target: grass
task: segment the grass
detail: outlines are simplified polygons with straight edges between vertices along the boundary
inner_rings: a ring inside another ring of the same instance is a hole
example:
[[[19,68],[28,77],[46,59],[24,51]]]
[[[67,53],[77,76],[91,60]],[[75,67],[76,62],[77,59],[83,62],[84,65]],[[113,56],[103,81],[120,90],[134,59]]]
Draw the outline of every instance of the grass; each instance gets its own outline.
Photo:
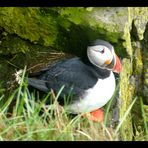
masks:
[[[4,103],[3,101],[4,95],[0,96],[0,106],[1,104],[0,113],[0,141],[17,141],[15,140],[23,141],[34,141],[38,140],[43,141],[47,140],[50,141],[114,141],[123,140],[119,138],[121,125],[124,124],[124,121],[130,112],[137,98],[134,99],[129,108],[125,113],[124,117],[123,117],[115,128],[107,127],[109,112],[111,109],[111,105],[115,95],[114,96],[107,105],[105,111],[105,119],[104,123],[99,123],[90,121],[84,118],[80,115],[76,116],[77,117],[70,118],[65,109],[65,107],[61,107],[58,103],[57,100],[63,88],[59,89],[59,93],[55,96],[52,91],[48,93],[45,97],[41,99],[38,97],[36,98],[34,94],[29,92],[25,78],[26,67],[25,66],[19,86],[7,99]],[[141,102],[142,112],[144,124],[145,134],[147,139],[148,133],[146,119],[144,110],[143,109],[143,102]],[[45,102],[49,99],[54,99],[54,103],[50,105],[46,105]],[[10,113],[10,107],[15,99],[16,103],[12,106],[12,110]]]

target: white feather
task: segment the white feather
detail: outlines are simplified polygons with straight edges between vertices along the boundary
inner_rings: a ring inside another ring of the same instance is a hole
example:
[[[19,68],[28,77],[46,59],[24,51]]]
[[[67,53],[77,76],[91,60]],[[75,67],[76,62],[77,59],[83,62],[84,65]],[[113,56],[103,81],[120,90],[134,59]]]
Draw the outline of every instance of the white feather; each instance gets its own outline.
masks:
[[[88,46],[87,50],[87,54],[90,61],[90,62],[98,67],[104,68],[101,66],[103,66],[106,60],[112,61],[113,57],[113,54],[111,50],[110,50],[106,47],[102,45],[99,45],[95,46]],[[101,52],[104,48],[104,53],[102,54]]]
[[[79,101],[78,101],[73,104],[69,105],[67,109],[71,112],[74,113],[81,113],[90,112],[102,107],[110,100],[114,92],[115,88],[115,78],[113,72],[111,72],[110,76],[108,78],[102,79],[98,79],[98,81],[94,87],[87,90],[83,97],[84,98]]]

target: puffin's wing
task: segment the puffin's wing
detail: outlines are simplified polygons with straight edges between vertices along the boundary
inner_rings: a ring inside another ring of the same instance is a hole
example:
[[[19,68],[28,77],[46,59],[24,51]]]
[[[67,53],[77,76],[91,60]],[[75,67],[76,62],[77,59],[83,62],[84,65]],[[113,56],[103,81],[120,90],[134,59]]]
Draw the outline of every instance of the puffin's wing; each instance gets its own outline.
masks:
[[[39,90],[44,92],[48,92],[49,89],[46,85],[46,81],[38,79],[30,78],[28,78],[28,85]]]
[[[52,88],[56,93],[62,88],[60,87],[64,86],[64,88],[61,94],[62,96],[64,95],[68,95],[72,92],[74,95],[78,95],[82,93],[86,90],[93,87],[96,83],[98,79],[97,74],[94,69],[86,65],[78,58],[74,58],[61,62],[59,62],[48,68],[46,70],[42,71],[42,74],[36,79],[29,78],[28,83],[28,84],[41,91],[47,92],[51,90]]]

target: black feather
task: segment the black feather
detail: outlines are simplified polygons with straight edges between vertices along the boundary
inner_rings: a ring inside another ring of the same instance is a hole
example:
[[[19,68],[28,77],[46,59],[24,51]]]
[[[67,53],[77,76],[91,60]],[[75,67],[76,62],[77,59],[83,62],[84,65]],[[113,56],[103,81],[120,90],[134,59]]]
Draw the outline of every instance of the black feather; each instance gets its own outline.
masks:
[[[64,88],[61,94],[59,95],[63,98],[71,93],[71,91],[74,96],[81,96],[85,91],[86,90],[93,87],[99,79],[103,79],[109,76],[110,75],[110,71],[103,69],[97,67],[93,65],[88,61],[87,62],[83,62],[80,58],[77,57],[61,61],[54,64],[46,68],[41,70],[38,74],[35,79],[31,78],[28,79],[28,84],[33,87],[39,90],[48,93],[52,88],[56,94],[59,91],[63,85],[64,87]]]

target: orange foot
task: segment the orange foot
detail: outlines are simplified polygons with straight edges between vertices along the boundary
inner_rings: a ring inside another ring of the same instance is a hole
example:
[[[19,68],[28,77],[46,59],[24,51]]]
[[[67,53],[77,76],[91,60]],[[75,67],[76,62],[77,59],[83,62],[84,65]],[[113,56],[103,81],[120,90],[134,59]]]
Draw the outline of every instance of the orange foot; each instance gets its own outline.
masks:
[[[104,119],[104,113],[102,109],[98,109],[96,110],[91,112],[87,114],[83,115],[83,117],[87,117],[89,120],[97,122],[102,122]]]

